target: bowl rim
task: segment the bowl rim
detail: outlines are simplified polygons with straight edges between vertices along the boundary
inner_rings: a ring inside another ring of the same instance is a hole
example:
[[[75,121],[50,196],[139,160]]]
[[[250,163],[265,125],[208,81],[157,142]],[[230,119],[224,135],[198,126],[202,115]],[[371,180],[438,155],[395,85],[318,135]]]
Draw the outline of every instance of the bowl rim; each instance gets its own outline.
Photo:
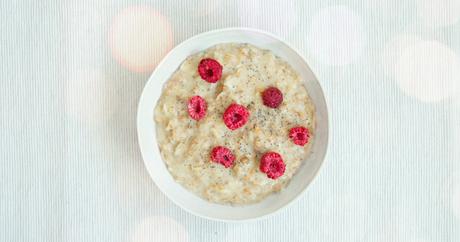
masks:
[[[230,27],[226,28],[221,28],[199,33],[191,37],[184,40],[172,48],[158,63],[145,84],[141,95],[139,99],[138,104],[136,119],[137,139],[144,165],[151,179],[162,193],[177,206],[191,214],[203,218],[214,221],[235,223],[242,222],[249,222],[261,220],[277,214],[291,205],[300,199],[301,195],[305,193],[309,187],[313,185],[317,179],[327,159],[329,151],[330,127],[329,111],[328,107],[327,98],[324,89],[319,80],[316,73],[312,69],[307,60],[293,45],[277,36],[267,31],[254,28],[242,27]],[[265,35],[284,44],[299,56],[304,63],[308,66],[312,74],[315,78],[316,82],[322,93],[323,99],[325,106],[325,112],[324,121],[326,124],[326,132],[324,136],[325,141],[324,154],[316,172],[313,175],[309,183],[289,201],[282,206],[266,214],[249,218],[232,219],[212,217],[199,213],[181,205],[180,203],[160,186],[157,185],[155,179],[146,162],[142,146],[141,133],[140,126],[142,115],[141,113],[142,103],[146,97],[145,87],[152,81],[152,77],[156,74],[161,67],[172,54],[177,49],[196,39],[199,39],[207,35],[217,34],[230,31],[245,31]]]

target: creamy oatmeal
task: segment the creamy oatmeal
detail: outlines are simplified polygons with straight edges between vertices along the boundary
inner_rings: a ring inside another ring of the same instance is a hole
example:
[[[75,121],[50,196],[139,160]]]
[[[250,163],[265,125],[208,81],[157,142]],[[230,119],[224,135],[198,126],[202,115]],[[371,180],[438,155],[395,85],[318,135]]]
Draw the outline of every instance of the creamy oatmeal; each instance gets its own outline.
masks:
[[[157,130],[157,138],[162,156],[170,172],[177,182],[207,200],[218,203],[244,204],[255,203],[286,186],[303,160],[307,157],[315,135],[315,126],[314,107],[299,75],[284,61],[267,50],[263,50],[248,44],[220,44],[188,57],[166,83],[162,94],[155,108],[155,119]],[[284,161],[285,169],[284,173],[276,179],[269,178],[260,168],[260,160],[265,153],[270,151],[279,153]],[[223,122],[223,115],[227,108],[234,103],[246,107],[249,113],[248,121],[241,127],[232,130]],[[206,58],[215,59],[222,67],[222,76],[216,83],[204,81],[197,70],[200,61]],[[207,104],[206,115],[198,120],[192,119],[188,111],[188,103],[192,96],[200,96]],[[276,109],[264,105],[261,95],[268,87],[275,87],[280,90],[283,96],[283,101]],[[230,149],[234,157],[234,163],[222,165],[211,160],[211,152],[215,146],[222,146]],[[290,138],[290,129],[299,126],[308,128],[310,137],[306,145],[299,145]]]

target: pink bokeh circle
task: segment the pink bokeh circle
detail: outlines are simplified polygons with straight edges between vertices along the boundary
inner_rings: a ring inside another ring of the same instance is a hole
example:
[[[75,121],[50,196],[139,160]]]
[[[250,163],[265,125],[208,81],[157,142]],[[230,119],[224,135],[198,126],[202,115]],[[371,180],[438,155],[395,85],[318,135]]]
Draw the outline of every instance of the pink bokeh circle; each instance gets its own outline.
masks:
[[[109,31],[108,42],[111,53],[114,59],[122,66],[131,71],[139,73],[151,72],[163,57],[173,46],[173,31],[170,23],[165,16],[150,6],[140,5],[142,6],[132,6],[124,9],[117,15],[113,18]]]

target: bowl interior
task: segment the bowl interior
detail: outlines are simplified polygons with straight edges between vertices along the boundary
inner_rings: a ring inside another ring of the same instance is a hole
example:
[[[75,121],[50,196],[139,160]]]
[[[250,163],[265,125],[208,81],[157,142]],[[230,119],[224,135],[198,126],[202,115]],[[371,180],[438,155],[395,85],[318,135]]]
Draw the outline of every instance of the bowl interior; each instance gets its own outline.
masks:
[[[328,119],[326,103],[322,90],[316,78],[303,58],[293,49],[273,35],[256,30],[246,29],[224,29],[201,34],[187,40],[173,49],[162,61],[151,76],[143,91],[139,104],[137,121],[138,135],[140,147],[146,168],[154,181],[161,191],[167,195],[171,200],[184,209],[196,215],[211,219],[230,221],[245,220],[259,218],[273,213],[284,207],[300,195],[312,181],[324,160],[328,141]],[[155,105],[160,96],[164,84],[172,74],[188,56],[217,44],[230,42],[239,43],[249,43],[264,49],[268,49],[289,63],[301,76],[312,100],[316,107],[317,128],[310,155],[303,163],[287,187],[280,192],[272,195],[259,203],[245,206],[233,206],[210,203],[187,190],[179,184],[174,181],[161,157],[156,139],[155,124],[153,118]]]

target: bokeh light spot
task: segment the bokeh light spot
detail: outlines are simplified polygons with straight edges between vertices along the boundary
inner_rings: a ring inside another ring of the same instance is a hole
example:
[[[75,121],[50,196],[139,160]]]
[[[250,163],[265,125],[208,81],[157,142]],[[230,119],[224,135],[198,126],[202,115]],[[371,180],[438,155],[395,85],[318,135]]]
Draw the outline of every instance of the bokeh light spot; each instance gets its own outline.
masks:
[[[448,185],[446,191],[450,193],[451,194],[447,194],[449,199],[448,198],[448,202],[447,206],[450,207],[455,217],[459,219],[460,221],[460,172],[454,172],[450,177],[448,180]]]
[[[173,46],[173,37],[171,25],[167,19],[161,14],[151,7],[147,6],[136,6],[123,9],[113,20],[109,32],[109,44],[112,55],[119,64],[131,71],[140,73],[152,71],[158,63]]]
[[[419,17],[423,23],[429,26],[436,27],[448,26],[456,24],[460,19],[460,0],[417,0],[418,6],[418,11]]]
[[[110,80],[108,80],[103,72],[95,69],[88,70],[81,70],[75,73],[70,73],[71,77],[66,81],[66,101],[65,110],[67,115],[80,121],[91,124],[99,124],[109,119],[113,115],[116,104],[112,102],[114,99],[110,98],[111,93],[110,88]]]
[[[420,41],[415,44],[407,47],[401,52],[395,66],[395,70],[394,74],[399,86],[404,93],[421,101],[428,102],[440,101],[453,96],[457,94],[460,84],[460,58],[450,48],[438,42],[432,41]]]
[[[349,64],[357,60],[361,55],[366,43],[366,39],[364,31],[362,19],[350,9],[343,6],[336,6],[323,9],[320,11],[313,17],[310,30],[308,34],[308,44],[310,52],[312,53],[317,60],[324,64],[338,66]]]
[[[188,242],[189,238],[188,234],[184,226],[180,224],[172,218],[163,216],[154,216],[146,219],[136,226],[135,230],[133,235],[132,242]]]
[[[382,54],[382,61],[385,74],[393,78],[395,77],[396,64],[402,52],[407,48],[416,44],[422,40],[414,35],[404,34],[402,35],[398,35],[391,39],[386,45]]]

